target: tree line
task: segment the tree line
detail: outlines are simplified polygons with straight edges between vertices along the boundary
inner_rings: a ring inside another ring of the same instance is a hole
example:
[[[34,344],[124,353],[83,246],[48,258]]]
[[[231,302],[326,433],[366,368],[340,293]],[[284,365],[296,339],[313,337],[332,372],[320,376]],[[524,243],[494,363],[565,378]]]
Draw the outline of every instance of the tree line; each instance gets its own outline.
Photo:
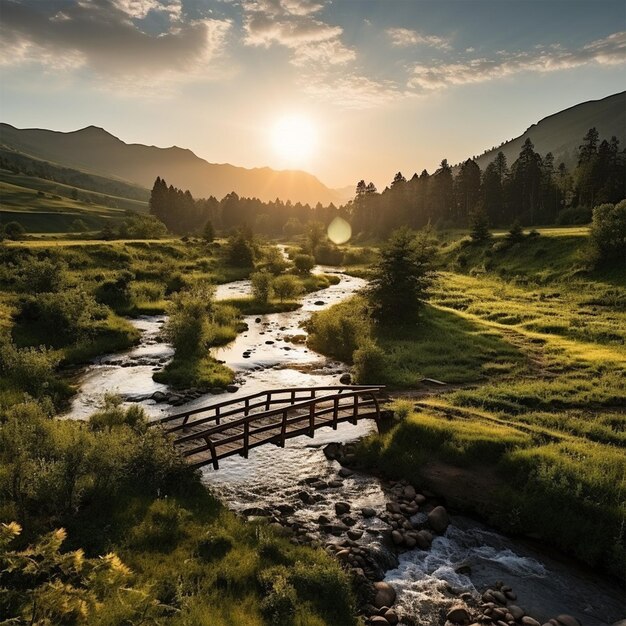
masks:
[[[501,151],[483,172],[472,158],[459,165],[456,176],[445,158],[433,174],[424,171],[407,180],[399,171],[382,193],[378,193],[374,185],[361,180],[356,186],[356,196],[349,209],[354,232],[388,233],[404,224],[417,229],[429,224],[445,227],[467,227],[480,214],[493,227],[508,227],[517,222],[529,226],[573,221],[589,223],[592,208],[602,202],[615,203],[626,196],[626,151],[620,151],[617,137],[600,141],[598,131],[592,127],[585,136],[579,150],[577,167],[570,173],[563,162],[556,167],[552,152],[542,156],[536,152],[530,138],[525,141],[518,157],[510,167]]]
[[[355,199],[342,206],[285,202],[279,200],[264,202],[256,198],[240,197],[233,191],[220,200],[214,197],[195,200],[191,193],[167,184],[164,179],[157,177],[150,198],[150,212],[162,221],[170,231],[182,234],[201,231],[209,222],[216,229],[228,232],[244,224],[258,233],[272,236],[301,234],[312,220],[327,225],[338,215],[350,221],[353,233],[385,235],[402,226],[420,228],[428,224],[444,228],[464,228],[480,218],[492,227],[508,227],[516,223],[528,226],[559,223],[588,223],[591,219],[591,208],[602,203],[615,203],[626,197],[626,150],[620,150],[618,138],[600,140],[597,129],[590,128],[579,147],[577,165],[571,173],[563,162],[556,166],[552,152],[543,156],[536,152],[530,139],[525,140],[518,157],[510,166],[502,152],[482,171],[474,159],[468,159],[458,167],[456,174],[445,158],[434,173],[430,174],[425,170],[407,180],[399,171],[382,193],[378,191],[373,183],[357,182]]]

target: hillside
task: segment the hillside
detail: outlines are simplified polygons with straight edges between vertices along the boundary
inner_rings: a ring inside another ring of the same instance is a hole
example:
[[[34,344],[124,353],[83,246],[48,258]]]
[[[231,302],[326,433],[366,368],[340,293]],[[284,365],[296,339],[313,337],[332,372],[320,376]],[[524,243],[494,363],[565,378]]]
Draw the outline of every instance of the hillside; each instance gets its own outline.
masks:
[[[475,159],[482,171],[493,160],[499,151],[503,152],[510,164],[517,158],[524,142],[529,137],[533,143],[536,151],[543,155],[551,151],[555,157],[555,163],[565,162],[568,167],[573,167],[576,163],[577,151],[583,137],[590,128],[595,126],[599,132],[601,139],[608,139],[614,135],[620,140],[620,147],[624,149],[626,142],[626,92],[621,92],[599,100],[585,102],[549,116],[534,124],[520,136],[505,143],[501,146],[488,152]]]
[[[302,171],[278,171],[267,168],[246,169],[228,164],[212,164],[198,157],[192,151],[176,147],[162,148],[137,144],[127,144],[101,128],[93,126],[67,133],[41,129],[18,129],[4,122],[0,127],[0,146],[32,157],[101,176],[111,177],[150,189],[158,175],[176,186],[190,190],[195,197],[207,197],[212,195],[220,199],[233,190],[240,196],[255,197],[268,201],[279,197],[284,200],[314,204],[319,203],[342,202],[342,196],[324,185],[314,176]]]

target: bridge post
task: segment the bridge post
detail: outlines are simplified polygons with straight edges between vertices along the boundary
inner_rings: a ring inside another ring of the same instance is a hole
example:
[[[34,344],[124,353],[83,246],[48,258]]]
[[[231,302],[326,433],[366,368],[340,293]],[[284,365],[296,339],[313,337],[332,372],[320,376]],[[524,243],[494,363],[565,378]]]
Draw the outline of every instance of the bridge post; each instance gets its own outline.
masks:
[[[271,391],[268,391],[266,394],[266,400],[265,411],[269,411],[270,407]]]
[[[284,448],[285,444],[286,434],[287,422],[287,418],[288,410],[284,409],[282,413],[282,421],[281,432],[280,447]]]
[[[212,463],[214,470],[218,470],[219,466],[215,447],[213,443],[209,437],[204,437],[204,439],[207,445],[208,445],[211,452],[211,457]]]
[[[244,415],[247,416],[248,416],[249,412],[249,398],[247,398],[245,399],[244,408]]]
[[[355,394],[354,397],[353,418],[351,421],[352,424],[357,425],[358,420],[359,406],[359,398],[358,394]]]
[[[335,431],[337,429],[338,421],[338,410],[339,398],[335,396],[334,400],[333,415],[333,420],[332,427]]]
[[[381,431],[381,419],[380,408],[378,400],[374,392],[372,392],[371,395],[375,405],[376,411],[375,420],[377,427],[378,432],[380,433]]]
[[[244,422],[244,434],[243,449],[242,456],[246,459],[248,458],[249,444],[249,421]]]
[[[310,405],[309,410],[309,437],[313,438],[314,437],[314,433],[315,427],[314,429],[315,417],[315,407],[316,403],[315,402]]]
[[[215,407],[216,420],[216,424],[219,425],[220,425],[220,409],[219,405]]]

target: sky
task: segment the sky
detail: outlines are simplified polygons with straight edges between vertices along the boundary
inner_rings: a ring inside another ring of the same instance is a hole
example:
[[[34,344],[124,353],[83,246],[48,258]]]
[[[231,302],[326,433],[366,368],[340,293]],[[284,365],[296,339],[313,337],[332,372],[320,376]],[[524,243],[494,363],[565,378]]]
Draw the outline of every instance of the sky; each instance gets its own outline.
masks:
[[[443,158],[454,164],[519,135],[541,118],[584,101],[598,99],[625,89],[626,82],[626,2],[619,0],[0,0],[0,119],[17,127],[71,131],[90,125],[101,126],[127,143],[185,147],[211,162],[244,166],[307,170],[331,187],[354,185],[361,177],[383,188],[399,170],[407,177],[425,168],[432,172]]]

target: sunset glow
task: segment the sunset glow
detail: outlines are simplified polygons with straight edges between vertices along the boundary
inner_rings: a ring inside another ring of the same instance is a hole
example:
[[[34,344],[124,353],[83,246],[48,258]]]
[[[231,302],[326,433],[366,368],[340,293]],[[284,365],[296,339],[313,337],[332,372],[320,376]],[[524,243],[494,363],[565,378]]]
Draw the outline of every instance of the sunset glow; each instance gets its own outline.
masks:
[[[295,165],[301,165],[313,156],[317,145],[317,131],[311,120],[303,116],[297,115],[290,115],[279,119],[271,129],[271,144],[276,155],[284,161],[287,166]]]

